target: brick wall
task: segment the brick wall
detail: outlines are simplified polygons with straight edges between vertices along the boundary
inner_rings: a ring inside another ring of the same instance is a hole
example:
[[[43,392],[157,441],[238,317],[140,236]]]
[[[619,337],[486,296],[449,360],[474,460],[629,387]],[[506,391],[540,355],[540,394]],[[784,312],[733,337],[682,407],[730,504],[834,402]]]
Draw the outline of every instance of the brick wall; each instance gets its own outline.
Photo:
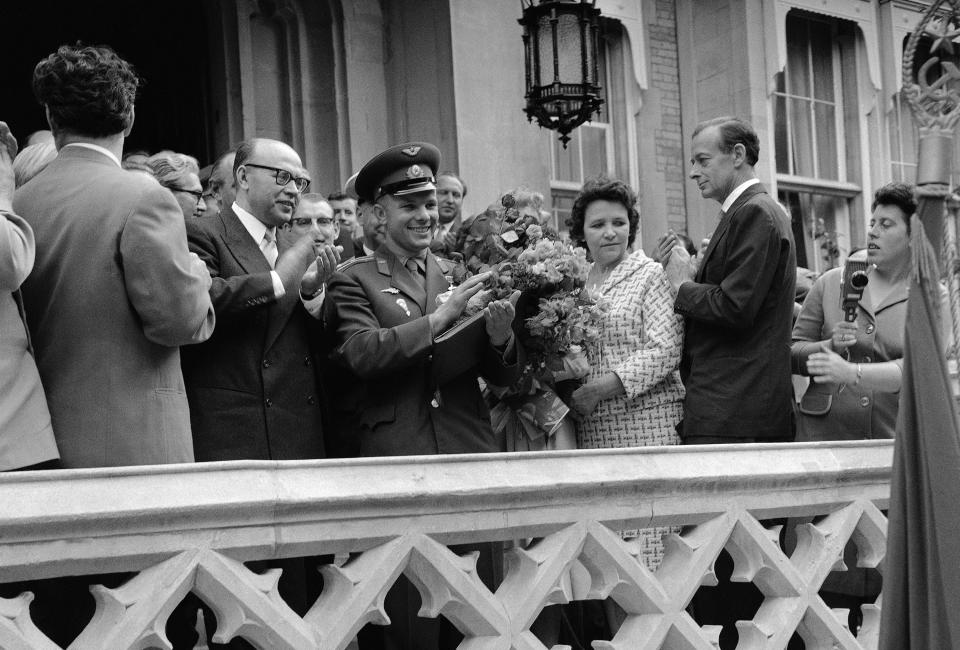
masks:
[[[650,85],[658,97],[660,110],[659,128],[654,128],[655,150],[655,161],[641,160],[640,165],[654,164],[664,180],[667,220],[669,227],[682,231],[686,230],[686,213],[684,189],[686,165],[683,150],[683,134],[681,130],[680,94],[677,45],[677,22],[674,0],[655,0],[655,15],[647,19],[649,39]]]

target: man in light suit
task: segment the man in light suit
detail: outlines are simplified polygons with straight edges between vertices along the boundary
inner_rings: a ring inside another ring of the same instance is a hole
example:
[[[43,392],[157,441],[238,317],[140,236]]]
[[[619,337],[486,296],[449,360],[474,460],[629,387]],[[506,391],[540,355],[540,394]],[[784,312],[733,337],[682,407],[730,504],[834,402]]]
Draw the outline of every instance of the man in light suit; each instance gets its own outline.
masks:
[[[139,79],[130,65],[106,47],[64,46],[37,64],[33,78],[34,93],[44,108],[59,152],[56,159],[15,193],[14,210],[30,224],[36,236],[36,261],[22,289],[39,372],[45,387],[62,464],[67,468],[190,462],[194,461],[188,406],[180,365],[179,347],[209,338],[215,318],[208,290],[211,280],[204,264],[188,251],[183,216],[173,196],[150,176],[122,170],[119,158],[134,121],[134,100]],[[93,600],[87,586],[91,582],[115,586],[127,576],[86,576],[53,580],[49,594],[37,593],[34,619],[58,645],[67,646],[93,614]]]
[[[758,182],[754,168],[759,156],[759,139],[749,124],[729,116],[700,123],[693,132],[691,178],[697,183],[703,197],[719,202],[722,216],[696,269],[689,254],[675,237],[668,236],[661,246],[669,255],[665,271],[676,292],[675,311],[685,316],[686,328],[680,371],[686,391],[683,420],[679,428],[684,444],[703,444],[792,441],[794,437],[794,408],[790,362],[790,349],[796,274],[795,250],[789,218]],[[737,637],[735,621],[752,618],[763,597],[752,585],[731,582],[732,561],[725,551],[716,561],[718,587],[698,593],[693,602],[694,617],[699,624],[722,624],[721,647],[734,647]]]
[[[32,230],[24,220],[11,211],[15,175],[13,161],[17,148],[16,141],[4,122],[0,122],[0,250],[3,254],[0,258],[0,336],[5,342],[0,348],[0,471],[50,469],[59,468],[58,453],[45,396],[33,354],[24,318],[20,286],[32,269],[35,257],[35,242]]]
[[[385,241],[372,256],[359,257],[344,264],[331,278],[326,312],[337,343],[332,358],[342,367],[350,384],[342,405],[352,409],[357,423],[359,454],[365,456],[491,452],[503,450],[503,441],[496,439],[477,382],[478,373],[494,385],[509,385],[518,378],[522,360],[511,330],[515,307],[508,301],[495,301],[487,309],[478,350],[446,351],[446,355],[472,358],[456,376],[441,378],[436,375],[435,339],[459,317],[469,298],[481,289],[485,274],[473,277],[459,286],[438,306],[437,296],[449,290],[452,264],[428,252],[438,217],[434,175],[439,163],[439,150],[427,143],[409,143],[390,148],[367,163],[357,176],[355,188],[358,195],[373,203],[378,217],[385,225]],[[414,587],[402,577],[388,593],[385,606],[393,623],[389,629],[366,628],[359,637],[362,650],[387,648],[425,650],[456,647],[459,635],[448,622],[418,618]],[[480,550],[478,572],[490,588],[495,588],[495,551],[488,545]]]
[[[152,178],[122,170],[119,161],[125,139],[133,125],[137,78],[131,67],[108,48],[64,46],[37,65],[33,80],[35,93],[45,110],[60,154],[46,169],[16,191],[14,208],[33,228],[38,246],[34,270],[23,286],[24,301],[40,374],[47,391],[54,430],[65,468],[186,462],[193,460],[188,407],[180,366],[179,346],[200,342],[211,336],[215,319],[208,291],[210,278],[203,264],[188,252],[182,214],[171,194]]]

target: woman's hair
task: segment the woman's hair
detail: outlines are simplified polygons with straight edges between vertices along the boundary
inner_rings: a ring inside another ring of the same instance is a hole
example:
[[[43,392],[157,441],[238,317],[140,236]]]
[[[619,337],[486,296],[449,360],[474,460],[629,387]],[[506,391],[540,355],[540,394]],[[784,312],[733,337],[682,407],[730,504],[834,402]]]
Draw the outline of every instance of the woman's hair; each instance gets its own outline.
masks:
[[[178,189],[184,187],[184,179],[190,174],[199,174],[198,161],[191,156],[171,151],[161,151],[147,158],[147,165],[160,184],[165,187]]]
[[[45,168],[57,155],[57,150],[52,142],[43,142],[27,146],[18,153],[13,162],[15,178],[15,186],[19,188]]]
[[[876,190],[871,208],[871,212],[881,205],[888,205],[897,207],[905,214],[905,222],[908,234],[910,233],[910,218],[916,212],[917,208],[913,186],[908,184],[892,182],[887,184]]]
[[[38,102],[49,110],[53,128],[81,135],[97,137],[109,136],[122,132],[132,124],[134,103],[140,80],[133,67],[107,46],[94,47],[79,44],[64,45],[37,64],[33,74],[33,89]]]
[[[633,245],[639,224],[639,214],[636,208],[637,197],[636,193],[620,180],[609,178],[603,175],[587,179],[576,198],[566,223],[569,229],[571,239],[579,246],[586,247],[584,228],[586,208],[592,203],[599,200],[603,200],[623,205],[628,212],[629,230],[628,247]]]

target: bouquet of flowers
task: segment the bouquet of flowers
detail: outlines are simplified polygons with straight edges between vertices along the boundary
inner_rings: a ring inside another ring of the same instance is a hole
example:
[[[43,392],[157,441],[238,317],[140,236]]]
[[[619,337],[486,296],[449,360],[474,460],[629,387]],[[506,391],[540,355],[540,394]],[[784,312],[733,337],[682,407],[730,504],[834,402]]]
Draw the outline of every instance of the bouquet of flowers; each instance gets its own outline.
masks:
[[[468,271],[491,273],[483,289],[470,300],[462,318],[468,318],[481,311],[492,301],[510,297],[516,291],[522,292],[517,304],[517,316],[524,325],[517,332],[528,357],[521,378],[512,388],[491,390],[497,402],[490,412],[494,429],[506,434],[509,449],[575,448],[572,429],[565,417],[570,410],[554,390],[558,381],[570,379],[580,381],[589,369],[586,363],[575,363],[585,350],[598,344],[606,306],[589,295],[584,289],[589,267],[585,250],[560,240],[557,233],[524,219],[509,220],[508,194],[502,213],[490,218],[488,224],[498,222],[508,228],[506,237],[497,229],[495,239],[485,235],[472,241],[472,247],[463,248]],[[568,440],[558,443],[560,431],[565,431]],[[476,235],[486,228],[473,230]]]

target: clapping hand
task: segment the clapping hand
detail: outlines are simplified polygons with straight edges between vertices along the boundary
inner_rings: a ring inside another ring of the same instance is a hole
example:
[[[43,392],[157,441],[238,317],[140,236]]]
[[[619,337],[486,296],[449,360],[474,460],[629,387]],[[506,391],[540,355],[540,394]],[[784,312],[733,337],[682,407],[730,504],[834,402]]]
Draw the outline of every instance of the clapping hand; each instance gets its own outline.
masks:
[[[671,229],[657,240],[657,248],[654,254],[654,259],[663,266],[666,267],[675,246],[683,246],[677,237],[675,232]]]
[[[491,275],[490,271],[470,277],[451,291],[449,297],[429,316],[432,334],[435,336],[447,328],[458,318],[465,308],[469,299],[479,292],[483,287],[484,283]]]
[[[491,302],[484,310],[486,330],[491,344],[498,348],[507,344],[512,334],[512,325],[515,315],[515,305],[520,295],[520,291],[514,291],[509,298]]]
[[[342,246],[336,246],[328,244],[315,246],[316,258],[303,275],[301,282],[300,289],[303,294],[308,296],[316,294],[322,286],[326,284],[332,276],[340,262],[340,255],[343,250]]]

